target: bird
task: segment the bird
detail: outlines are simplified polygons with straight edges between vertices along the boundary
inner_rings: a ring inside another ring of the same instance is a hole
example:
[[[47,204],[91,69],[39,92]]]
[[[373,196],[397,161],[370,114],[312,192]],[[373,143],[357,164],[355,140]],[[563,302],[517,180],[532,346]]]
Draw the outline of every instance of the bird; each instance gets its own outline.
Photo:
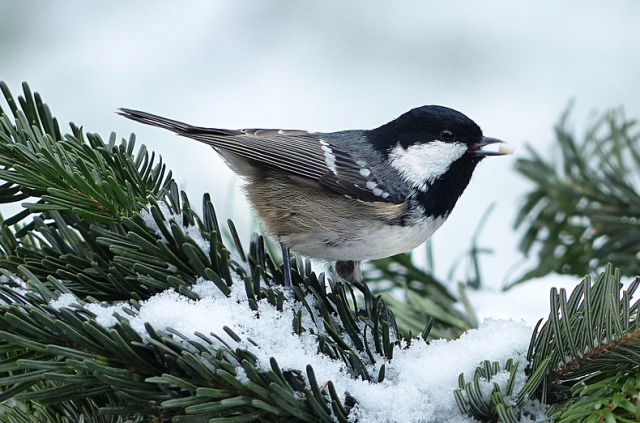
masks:
[[[284,264],[284,286],[289,290],[292,286],[290,251],[311,258],[335,263],[335,272],[341,279],[355,283],[362,283],[361,264],[363,260],[379,259],[410,251],[425,242],[448,218],[469,182],[478,163],[486,157],[513,154],[513,148],[497,138],[486,137],[476,123],[461,112],[440,105],[427,105],[412,109],[393,120],[374,129],[325,132],[285,129],[223,129],[197,126],[141,111],[124,108],[117,110],[120,115],[141,123],[165,129],[211,146],[234,172],[246,180],[245,190],[249,203],[268,233],[280,243]],[[497,149],[488,147],[496,143]]]

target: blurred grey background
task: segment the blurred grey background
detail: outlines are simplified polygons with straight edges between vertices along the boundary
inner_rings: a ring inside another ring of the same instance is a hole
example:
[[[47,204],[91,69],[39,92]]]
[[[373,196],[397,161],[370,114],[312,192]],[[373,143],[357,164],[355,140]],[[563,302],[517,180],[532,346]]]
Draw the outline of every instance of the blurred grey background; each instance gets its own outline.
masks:
[[[546,154],[553,153],[553,126],[571,99],[577,100],[572,118],[580,132],[590,112],[623,105],[629,116],[640,117],[640,3],[636,1],[550,1],[528,2],[488,1],[313,1],[238,0],[194,1],[27,2],[0,0],[0,76],[17,95],[23,80],[42,95],[62,123],[71,121],[106,138],[112,130],[125,137],[135,131],[139,142],[160,153],[196,205],[204,192],[210,192],[222,220],[232,216],[246,242],[255,226],[239,190],[240,182],[209,147],[121,118],[113,112],[120,107],[136,108],[201,125],[233,128],[252,127],[278,127],[326,131],[379,126],[411,108],[426,104],[439,104],[458,109],[479,123],[486,134],[509,141],[521,155],[527,142]],[[497,287],[523,270],[513,223],[517,206],[528,186],[513,170],[513,156],[483,161],[449,221],[433,237],[437,274],[445,276],[458,255],[469,247],[472,234],[489,204],[496,203],[480,238],[480,246],[493,249],[495,253],[482,259],[485,282]]]

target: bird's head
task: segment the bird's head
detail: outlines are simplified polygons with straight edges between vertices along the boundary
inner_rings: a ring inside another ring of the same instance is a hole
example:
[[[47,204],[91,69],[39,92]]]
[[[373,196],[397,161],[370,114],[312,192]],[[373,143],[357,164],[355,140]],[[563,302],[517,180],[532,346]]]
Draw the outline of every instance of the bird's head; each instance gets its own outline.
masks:
[[[464,182],[462,189],[466,186],[477,163],[485,157],[497,155],[510,154],[512,150],[500,140],[484,136],[479,126],[472,120],[458,111],[446,107],[430,105],[413,109],[381,127],[369,131],[368,137],[377,150],[383,153],[391,164],[409,185],[423,192],[450,171],[456,171]],[[490,150],[485,147],[499,144],[499,149]]]

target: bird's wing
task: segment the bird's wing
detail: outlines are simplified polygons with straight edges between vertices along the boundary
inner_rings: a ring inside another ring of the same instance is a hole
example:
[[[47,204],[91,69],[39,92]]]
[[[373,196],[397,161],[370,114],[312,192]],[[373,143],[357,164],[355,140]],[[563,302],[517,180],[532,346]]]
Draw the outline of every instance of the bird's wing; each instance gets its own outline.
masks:
[[[319,184],[324,188],[366,202],[379,201],[393,203],[401,203],[406,200],[406,193],[386,187],[376,178],[366,162],[356,159],[341,147],[332,143],[321,134],[298,130],[258,129],[233,130],[198,127],[147,113],[128,109],[120,109],[120,114],[136,121],[170,130],[180,135],[200,141],[222,151],[227,151],[258,164],[277,169],[287,174],[295,181],[304,183]]]

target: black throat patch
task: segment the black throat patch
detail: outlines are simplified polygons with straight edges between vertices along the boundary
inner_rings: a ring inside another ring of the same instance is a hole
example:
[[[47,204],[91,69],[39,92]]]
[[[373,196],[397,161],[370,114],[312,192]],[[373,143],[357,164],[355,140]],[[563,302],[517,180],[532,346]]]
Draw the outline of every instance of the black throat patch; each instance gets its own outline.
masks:
[[[476,166],[483,157],[474,157],[467,155],[463,155],[460,159],[456,160],[451,166],[448,171],[433,182],[424,192],[420,191],[417,195],[418,202],[422,205],[427,216],[439,217],[449,215],[468,184]]]

